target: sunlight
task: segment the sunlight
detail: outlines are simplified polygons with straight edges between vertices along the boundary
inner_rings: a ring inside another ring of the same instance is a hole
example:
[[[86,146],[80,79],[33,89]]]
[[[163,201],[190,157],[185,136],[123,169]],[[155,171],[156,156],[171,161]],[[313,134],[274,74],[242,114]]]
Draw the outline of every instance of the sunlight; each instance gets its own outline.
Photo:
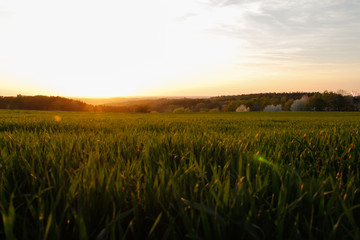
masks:
[[[39,11],[34,4],[27,3],[20,6],[13,4],[17,9],[17,13],[13,23],[13,28],[25,30],[14,32],[9,27],[5,31],[15,39],[27,39],[26,43],[14,45],[9,41],[9,47],[3,54],[18,56],[7,61],[4,66],[10,76],[22,75],[23,82],[27,81],[33,89],[45,86],[53,92],[57,92],[61,95],[70,96],[90,96],[97,97],[128,96],[142,94],[150,95],[165,87],[170,91],[182,87],[186,84],[195,84],[199,86],[205,83],[211,83],[207,75],[213,75],[215,69],[219,69],[233,61],[235,57],[235,51],[238,41],[208,31],[210,19],[226,18],[219,13],[214,14],[203,8],[201,4],[191,1],[177,1],[169,3],[163,0],[149,2],[137,0],[133,2],[121,2],[111,1],[100,5],[95,2],[75,2],[71,8],[67,8],[65,4],[53,4],[46,1],[40,1],[48,10],[47,12]],[[34,26],[41,26],[34,30]],[[45,34],[42,29],[47,29]],[[194,20],[188,21],[188,17]]]
[[[353,33],[355,29],[345,23],[356,19],[345,10],[352,6],[343,5],[344,10],[333,16],[334,21],[344,23],[344,26],[336,26],[333,31],[322,33],[322,20],[317,22],[310,21],[311,17],[292,15],[296,5],[301,10],[307,9],[307,4],[297,3],[274,5],[266,1],[240,1],[236,3],[232,1],[188,0],[144,0],[122,1],[109,0],[102,2],[88,0],[54,2],[43,0],[26,1],[16,0],[0,4],[0,53],[0,82],[3,93],[44,94],[52,94],[68,96],[95,96],[100,97],[167,94],[186,95],[189,88],[210,95],[270,91],[306,91],[312,89],[320,90],[342,88],[357,90],[359,72],[357,39],[348,38],[347,33]],[[329,19],[326,12],[318,12],[322,19]],[[302,18],[301,23],[292,21],[293,18]],[[284,14],[284,18],[279,18],[278,14]],[[327,7],[327,3],[318,3]]]

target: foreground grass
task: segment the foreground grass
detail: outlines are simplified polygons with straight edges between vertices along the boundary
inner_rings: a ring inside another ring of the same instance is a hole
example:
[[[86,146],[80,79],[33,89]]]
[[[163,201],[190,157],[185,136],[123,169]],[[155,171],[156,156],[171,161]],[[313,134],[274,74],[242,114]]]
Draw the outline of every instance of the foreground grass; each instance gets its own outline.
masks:
[[[146,239],[224,239],[232,237],[247,239],[360,239],[360,175],[360,145],[359,141],[360,113],[276,113],[150,114],[105,114],[25,111],[2,111],[0,114],[0,210],[2,217],[0,221],[0,239]]]

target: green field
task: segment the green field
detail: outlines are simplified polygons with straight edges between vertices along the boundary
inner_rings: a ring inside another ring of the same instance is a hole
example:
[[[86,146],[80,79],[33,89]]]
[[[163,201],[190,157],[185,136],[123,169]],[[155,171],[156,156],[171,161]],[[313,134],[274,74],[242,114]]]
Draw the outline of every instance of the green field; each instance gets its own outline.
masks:
[[[157,114],[112,114],[0,110],[0,210],[2,217],[0,221],[0,239],[213,239],[360,239],[360,113],[266,112],[229,113]]]

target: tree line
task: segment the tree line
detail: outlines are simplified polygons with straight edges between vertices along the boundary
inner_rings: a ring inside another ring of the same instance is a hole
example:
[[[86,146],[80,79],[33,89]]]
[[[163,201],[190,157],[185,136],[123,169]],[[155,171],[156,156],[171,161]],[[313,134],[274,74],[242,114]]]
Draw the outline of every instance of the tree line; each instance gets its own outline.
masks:
[[[360,111],[360,97],[326,91],[322,93],[316,92],[274,93],[269,93],[247,94],[228,96],[220,96],[208,98],[192,98],[170,99],[166,98],[146,100],[129,101],[120,104],[108,105],[94,105],[88,104],[82,101],[56,96],[44,96],[40,95],[34,96],[26,96],[18,95],[15,97],[0,97],[0,109],[14,109],[66,111],[99,112],[121,112],[125,113],[132,112],[144,113],[155,112],[173,112],[177,113],[188,112],[211,112],[258,111],[355,111]]]

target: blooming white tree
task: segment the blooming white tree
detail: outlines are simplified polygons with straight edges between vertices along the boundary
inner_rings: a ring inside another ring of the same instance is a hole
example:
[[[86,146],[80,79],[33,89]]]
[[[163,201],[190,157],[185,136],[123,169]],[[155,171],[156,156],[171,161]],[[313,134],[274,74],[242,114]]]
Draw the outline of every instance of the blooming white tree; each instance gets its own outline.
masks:
[[[294,101],[290,108],[291,111],[305,111],[306,109],[306,104],[308,100],[308,96],[306,95],[305,95],[300,99],[298,99]]]
[[[242,104],[241,106],[240,104],[240,106],[236,108],[236,112],[249,112],[250,110],[250,108]]]
[[[280,104],[278,105],[269,105],[265,107],[263,111],[282,111],[282,108]]]

